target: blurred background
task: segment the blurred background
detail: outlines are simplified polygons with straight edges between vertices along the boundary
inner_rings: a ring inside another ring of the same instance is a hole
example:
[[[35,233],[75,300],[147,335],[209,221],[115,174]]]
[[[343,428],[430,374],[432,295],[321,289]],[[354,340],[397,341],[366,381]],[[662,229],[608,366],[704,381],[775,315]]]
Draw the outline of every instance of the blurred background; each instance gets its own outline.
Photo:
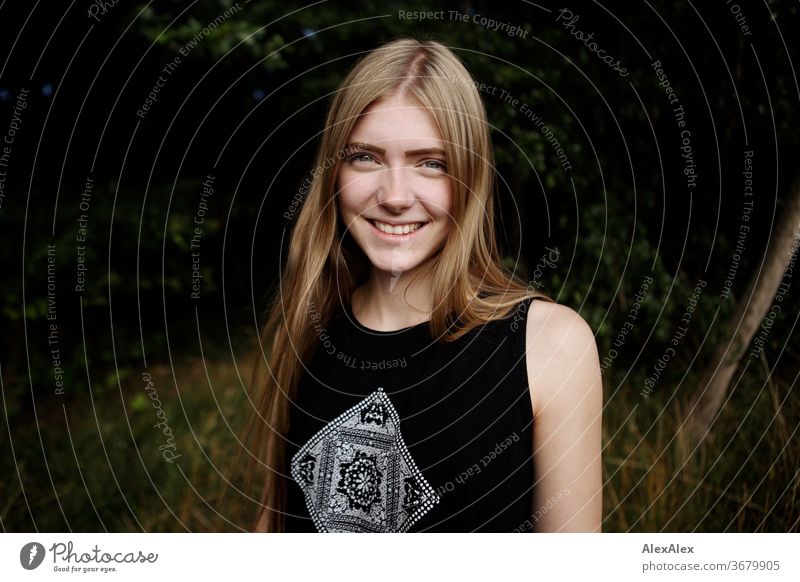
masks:
[[[251,405],[247,393],[259,329],[292,224],[290,208],[309,174],[331,93],[362,54],[399,35],[439,40],[452,48],[481,84],[496,153],[500,240],[507,269],[582,315],[596,332],[604,379],[604,531],[797,532],[800,509],[798,301],[800,270],[790,271],[800,232],[798,169],[798,3],[773,1],[699,2],[388,2],[372,4],[333,0],[311,3],[200,1],[0,3],[0,377],[2,384],[0,443],[0,524],[4,531],[237,531],[249,528],[257,507],[244,484],[238,436]],[[690,426],[706,438],[692,441],[679,436]]]

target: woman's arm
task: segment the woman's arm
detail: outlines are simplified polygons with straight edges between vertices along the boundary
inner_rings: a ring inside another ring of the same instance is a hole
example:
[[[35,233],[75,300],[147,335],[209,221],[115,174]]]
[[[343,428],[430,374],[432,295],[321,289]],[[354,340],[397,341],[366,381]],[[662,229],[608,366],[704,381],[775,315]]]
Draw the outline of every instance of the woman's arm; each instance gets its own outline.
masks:
[[[603,394],[598,352],[592,329],[575,311],[566,306],[533,300],[528,314],[526,328],[526,361],[534,414],[533,443],[535,483],[533,495],[533,530],[541,532],[601,532],[602,513],[601,420]]]

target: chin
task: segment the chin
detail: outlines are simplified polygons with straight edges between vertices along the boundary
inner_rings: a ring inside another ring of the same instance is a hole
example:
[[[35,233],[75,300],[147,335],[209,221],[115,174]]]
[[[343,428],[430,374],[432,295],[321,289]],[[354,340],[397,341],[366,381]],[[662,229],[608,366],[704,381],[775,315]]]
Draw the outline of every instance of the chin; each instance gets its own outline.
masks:
[[[370,257],[370,261],[374,269],[395,275],[411,271],[423,263],[424,261],[418,258],[400,259],[388,259],[384,258]]]
[[[374,269],[391,274],[396,276],[402,273],[410,272],[430,265],[438,256],[439,252],[433,249],[427,253],[414,252],[408,253],[399,253],[395,252],[395,254],[380,251],[367,253],[368,259]]]

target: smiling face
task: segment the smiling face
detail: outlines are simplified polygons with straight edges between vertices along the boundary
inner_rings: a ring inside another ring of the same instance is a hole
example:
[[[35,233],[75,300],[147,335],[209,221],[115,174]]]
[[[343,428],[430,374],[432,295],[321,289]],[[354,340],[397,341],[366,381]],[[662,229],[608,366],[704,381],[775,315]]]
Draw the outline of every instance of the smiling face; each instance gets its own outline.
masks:
[[[410,272],[438,253],[448,234],[451,220],[451,191],[443,142],[433,117],[428,110],[406,97],[397,95],[374,102],[359,118],[348,140],[348,154],[342,162],[337,179],[338,208],[345,226],[376,269],[396,275]]]

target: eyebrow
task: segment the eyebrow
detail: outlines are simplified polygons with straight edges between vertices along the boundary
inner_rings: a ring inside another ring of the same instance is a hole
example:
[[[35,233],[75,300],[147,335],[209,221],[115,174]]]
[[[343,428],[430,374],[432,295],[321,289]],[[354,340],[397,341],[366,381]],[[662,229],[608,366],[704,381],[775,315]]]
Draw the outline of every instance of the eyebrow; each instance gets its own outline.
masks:
[[[374,145],[360,142],[358,143],[353,143],[345,145],[345,149],[349,151],[352,150],[362,151],[363,150],[372,151],[381,155],[385,154],[387,150]],[[405,151],[405,155],[409,157],[411,156],[433,154],[439,154],[446,157],[446,152],[440,148],[420,148],[422,149],[409,150]]]

